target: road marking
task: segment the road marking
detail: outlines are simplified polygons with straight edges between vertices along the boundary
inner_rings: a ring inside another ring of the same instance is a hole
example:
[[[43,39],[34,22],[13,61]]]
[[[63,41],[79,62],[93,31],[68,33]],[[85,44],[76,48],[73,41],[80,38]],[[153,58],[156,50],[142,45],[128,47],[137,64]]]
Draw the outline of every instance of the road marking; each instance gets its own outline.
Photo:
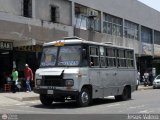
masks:
[[[144,111],[140,111],[140,113],[149,113],[149,111],[147,110],[142,110]]]
[[[139,105],[141,106],[136,106],[128,107],[131,109],[135,109],[145,107],[145,105]]]
[[[115,104],[106,106],[107,107],[113,107],[121,105],[122,104]]]

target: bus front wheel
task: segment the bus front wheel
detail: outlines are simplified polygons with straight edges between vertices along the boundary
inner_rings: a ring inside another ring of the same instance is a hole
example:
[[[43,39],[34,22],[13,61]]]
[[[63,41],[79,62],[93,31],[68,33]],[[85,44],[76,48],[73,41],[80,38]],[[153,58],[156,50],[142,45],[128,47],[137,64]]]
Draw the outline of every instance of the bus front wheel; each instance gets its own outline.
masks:
[[[89,105],[91,101],[91,95],[88,89],[86,88],[82,88],[82,89],[77,98],[77,101],[76,101],[78,105],[78,106],[83,107],[85,107]]]
[[[42,94],[40,94],[40,100],[43,105],[48,106],[52,104],[53,100],[54,99],[46,95]]]

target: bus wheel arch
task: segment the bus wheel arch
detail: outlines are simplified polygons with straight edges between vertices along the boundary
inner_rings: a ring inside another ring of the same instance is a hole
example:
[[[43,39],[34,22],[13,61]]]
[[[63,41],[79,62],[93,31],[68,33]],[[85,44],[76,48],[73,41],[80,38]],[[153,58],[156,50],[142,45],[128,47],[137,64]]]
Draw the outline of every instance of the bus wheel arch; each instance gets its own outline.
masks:
[[[76,101],[78,106],[81,107],[85,107],[92,103],[92,86],[90,85],[84,85],[81,89],[81,90],[78,95]]]
[[[130,85],[126,85],[123,90],[122,94],[120,95],[116,95],[115,98],[117,101],[123,101],[131,99],[131,86]]]

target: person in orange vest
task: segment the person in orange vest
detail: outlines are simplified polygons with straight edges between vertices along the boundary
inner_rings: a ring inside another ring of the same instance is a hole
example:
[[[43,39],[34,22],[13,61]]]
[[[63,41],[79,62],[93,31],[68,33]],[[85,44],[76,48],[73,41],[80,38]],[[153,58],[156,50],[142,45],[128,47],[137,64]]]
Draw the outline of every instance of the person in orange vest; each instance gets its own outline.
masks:
[[[27,65],[29,64],[25,64],[25,68],[26,67],[24,71],[25,78],[26,86],[26,92],[31,92],[31,86],[30,83],[32,79],[33,81],[33,74],[32,69]]]

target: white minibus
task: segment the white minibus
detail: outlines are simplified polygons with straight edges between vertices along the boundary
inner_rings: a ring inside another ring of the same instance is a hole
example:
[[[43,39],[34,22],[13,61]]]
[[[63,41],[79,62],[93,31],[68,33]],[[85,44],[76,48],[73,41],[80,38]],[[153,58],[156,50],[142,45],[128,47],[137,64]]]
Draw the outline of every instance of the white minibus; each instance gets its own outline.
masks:
[[[133,49],[117,46],[111,44],[105,43],[100,43],[89,41],[87,41],[77,37],[69,37],[62,40],[59,40],[47,43],[44,43],[40,67],[36,72],[35,77],[35,85],[34,92],[40,94],[40,100],[43,105],[50,105],[54,102],[63,102],[66,100],[76,100],[76,101],[80,107],[88,106],[91,103],[93,99],[98,98],[103,98],[109,96],[115,96],[115,100],[126,100],[131,99],[131,94],[136,88],[136,83],[137,75],[135,54]]]

